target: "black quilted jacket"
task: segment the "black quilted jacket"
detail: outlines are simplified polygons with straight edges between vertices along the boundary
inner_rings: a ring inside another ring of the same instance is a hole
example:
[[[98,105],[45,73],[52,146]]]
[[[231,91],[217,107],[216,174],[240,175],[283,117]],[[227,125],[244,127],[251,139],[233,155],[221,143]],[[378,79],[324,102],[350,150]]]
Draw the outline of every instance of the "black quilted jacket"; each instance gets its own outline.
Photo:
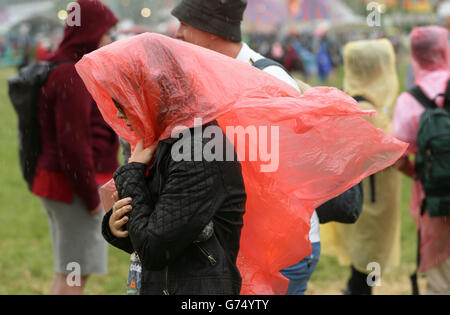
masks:
[[[140,257],[143,269],[140,294],[181,294],[185,295],[210,294],[240,294],[241,278],[236,263],[245,208],[246,196],[240,164],[235,156],[235,162],[179,161],[171,153],[172,146],[180,140],[176,139],[168,139],[160,142],[155,155],[155,161],[146,177],[146,165],[138,163],[130,163],[119,168],[114,175],[115,182],[120,198],[131,197],[133,210],[129,213],[128,229],[130,237],[119,239],[113,236],[109,228],[110,210],[104,217],[102,230],[104,238],[111,244],[129,253],[136,251]],[[198,243],[198,237],[212,220],[214,232],[209,239]],[[203,139],[201,145],[202,149],[210,139]],[[222,134],[225,148],[226,137]]]

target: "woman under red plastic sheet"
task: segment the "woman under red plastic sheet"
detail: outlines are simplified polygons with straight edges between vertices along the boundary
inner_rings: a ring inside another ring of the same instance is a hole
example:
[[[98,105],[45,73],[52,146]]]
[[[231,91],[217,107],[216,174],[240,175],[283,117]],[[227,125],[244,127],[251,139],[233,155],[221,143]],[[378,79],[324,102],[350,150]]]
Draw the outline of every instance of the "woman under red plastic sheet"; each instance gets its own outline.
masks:
[[[301,96],[295,89],[273,77],[245,64],[203,48],[155,34],[143,34],[111,45],[84,57],[77,65],[77,70],[96,101],[105,119],[117,133],[134,146],[143,139],[143,147],[149,147],[156,141],[169,139],[174,128],[182,126],[186,129],[194,126],[194,119],[202,118],[203,125],[217,120],[224,132],[229,126],[278,128],[279,138],[274,141],[277,145],[278,168],[270,172],[260,172],[267,160],[248,161],[240,155],[247,202],[237,264],[242,277],[242,294],[283,294],[287,288],[287,281],[278,271],[295,263],[312,252],[308,236],[310,216],[316,207],[360,182],[364,178],[393,164],[406,150],[407,145],[374,128],[359,116],[374,113],[361,111],[353,99],[335,88],[313,88]],[[157,203],[139,224],[133,218],[134,202],[128,225],[130,248],[151,252],[151,248],[134,248],[133,239],[139,226],[148,227],[147,233],[151,243],[151,224],[159,216]],[[128,127],[126,122],[117,117],[118,110],[112,99],[119,104],[133,130]],[[173,260],[168,260],[165,265],[170,271]],[[145,283],[146,262],[142,259]],[[176,259],[182,259],[185,253],[181,251]],[[304,239],[303,246],[299,246],[298,241]],[[175,287],[167,293],[176,293]],[[243,149],[248,150],[251,145],[247,144]]]

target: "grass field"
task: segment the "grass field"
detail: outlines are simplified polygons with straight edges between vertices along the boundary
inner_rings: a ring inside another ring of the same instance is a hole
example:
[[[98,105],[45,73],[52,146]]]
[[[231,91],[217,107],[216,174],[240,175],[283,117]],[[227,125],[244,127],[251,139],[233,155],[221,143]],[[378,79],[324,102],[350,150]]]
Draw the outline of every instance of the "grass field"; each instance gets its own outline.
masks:
[[[15,114],[7,96],[6,79],[15,72],[11,69],[0,69],[0,195],[0,221],[2,225],[0,229],[0,294],[48,294],[51,285],[53,274],[53,262],[49,229],[47,217],[38,199],[29,192],[21,176],[18,162],[16,120]],[[382,279],[382,286],[375,289],[375,294],[410,294],[409,275],[414,269],[416,239],[412,220],[409,215],[410,182],[404,178],[403,184],[402,207],[402,262],[401,266]],[[86,294],[124,294],[128,272],[129,255],[110,246],[109,251],[108,268],[109,272],[107,276],[93,276],[87,284]],[[340,294],[340,290],[344,288],[349,274],[348,268],[339,266],[335,258],[322,255],[317,269],[313,276],[309,286],[308,294]],[[342,79],[342,70],[329,80],[331,85],[340,87]],[[400,77],[404,77],[404,65],[400,69]]]

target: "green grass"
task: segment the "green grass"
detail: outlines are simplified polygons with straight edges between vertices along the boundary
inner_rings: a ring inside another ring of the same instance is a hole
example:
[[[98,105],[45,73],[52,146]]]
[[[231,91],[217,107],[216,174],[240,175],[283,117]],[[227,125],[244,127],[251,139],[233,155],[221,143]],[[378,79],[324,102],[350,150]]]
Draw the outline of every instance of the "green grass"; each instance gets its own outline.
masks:
[[[6,79],[15,72],[11,69],[0,69],[0,146],[1,150],[0,163],[0,220],[2,224],[0,230],[0,294],[47,294],[50,290],[53,274],[53,261],[48,221],[45,212],[38,199],[28,191],[20,173],[18,160],[16,116],[7,96]],[[389,275],[383,283],[383,292],[406,294],[410,292],[408,276],[414,269],[416,239],[412,220],[409,215],[410,181],[404,179],[402,202],[402,265]],[[86,290],[86,294],[125,294],[129,259],[127,254],[110,246],[109,251],[108,268],[109,272],[107,276],[94,276],[89,280]],[[322,255],[318,267],[311,280],[309,287],[309,294],[318,294],[325,293],[338,294],[344,286],[349,273],[348,268],[340,266],[335,258]],[[326,84],[342,88],[342,68]],[[399,70],[400,77],[404,78],[405,67],[403,63]]]
[[[399,267],[394,268],[387,274],[382,276],[382,287],[375,288],[374,292],[380,294],[410,294],[411,288],[409,280],[409,276],[413,273],[416,267],[416,252],[417,240],[415,230],[415,224],[412,219],[409,212],[410,194],[412,182],[409,178],[403,177],[401,205],[401,263]],[[350,268],[346,266],[340,266],[336,257],[322,254],[320,258],[318,266],[311,279],[309,286],[308,294],[318,294],[322,293],[331,294],[340,294],[341,290],[345,288],[348,279],[350,275]],[[423,286],[422,281],[419,285]]]

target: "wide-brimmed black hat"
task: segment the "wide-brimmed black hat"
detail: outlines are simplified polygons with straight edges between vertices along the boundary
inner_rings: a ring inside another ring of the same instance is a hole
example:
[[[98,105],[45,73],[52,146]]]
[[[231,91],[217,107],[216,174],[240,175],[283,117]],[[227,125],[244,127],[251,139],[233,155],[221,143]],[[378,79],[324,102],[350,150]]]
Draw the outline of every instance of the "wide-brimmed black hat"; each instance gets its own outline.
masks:
[[[239,42],[242,40],[241,33],[241,23],[243,18],[243,14],[247,5],[247,0],[182,0],[182,2],[171,11],[172,15],[182,22],[204,31],[218,36],[224,39],[234,42]]]

